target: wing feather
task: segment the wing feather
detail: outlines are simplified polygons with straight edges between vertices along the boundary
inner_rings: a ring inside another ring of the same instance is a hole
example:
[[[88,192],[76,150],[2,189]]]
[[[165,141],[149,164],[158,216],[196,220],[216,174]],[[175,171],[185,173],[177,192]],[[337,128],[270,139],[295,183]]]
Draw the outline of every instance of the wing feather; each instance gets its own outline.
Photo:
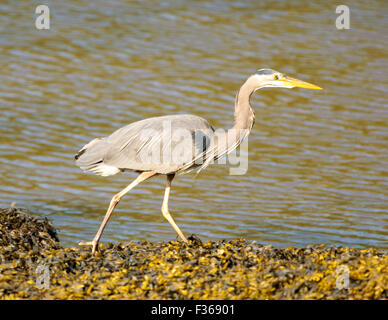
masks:
[[[203,136],[207,137],[207,141],[211,140],[214,130],[206,120],[200,117],[192,115],[175,115],[147,119],[133,123],[118,130],[105,139],[109,147],[103,159],[103,163],[110,166],[116,167],[121,170],[125,169],[139,171],[153,170],[159,173],[170,173],[178,171],[200,155],[205,149],[209,147],[209,142],[205,147],[200,145],[195,137],[199,132]],[[182,135],[184,139],[173,139]],[[178,149],[181,151],[182,155],[176,154]]]

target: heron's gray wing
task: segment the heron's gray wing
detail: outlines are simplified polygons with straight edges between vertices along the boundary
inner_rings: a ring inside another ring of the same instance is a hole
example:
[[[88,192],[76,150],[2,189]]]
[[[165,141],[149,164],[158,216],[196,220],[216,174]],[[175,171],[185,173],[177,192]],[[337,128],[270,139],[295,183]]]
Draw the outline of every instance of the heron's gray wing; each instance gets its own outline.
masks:
[[[169,116],[150,118],[133,123],[118,130],[105,139],[110,148],[105,154],[103,160],[104,164],[115,167],[121,170],[130,169],[128,170],[143,171],[150,170],[165,174],[179,171],[183,167],[187,168],[187,164],[195,165],[192,159],[198,159],[210,145],[214,130],[206,120],[200,117],[193,115],[175,115]]]
[[[228,131],[220,130],[212,135],[208,148],[204,149],[202,153],[199,153],[190,161],[183,166],[178,170],[187,172],[195,168],[199,172],[213,162],[223,157],[231,152],[237,148],[241,143],[248,135],[249,131],[245,130],[241,130],[229,129]]]

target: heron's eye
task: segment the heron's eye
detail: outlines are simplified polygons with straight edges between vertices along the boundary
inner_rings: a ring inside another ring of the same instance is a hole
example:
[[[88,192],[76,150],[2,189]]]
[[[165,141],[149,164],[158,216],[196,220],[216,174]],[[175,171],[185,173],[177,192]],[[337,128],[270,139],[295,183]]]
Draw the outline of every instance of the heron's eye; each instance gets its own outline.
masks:
[[[274,80],[279,80],[279,76],[277,75],[275,75],[274,78]]]

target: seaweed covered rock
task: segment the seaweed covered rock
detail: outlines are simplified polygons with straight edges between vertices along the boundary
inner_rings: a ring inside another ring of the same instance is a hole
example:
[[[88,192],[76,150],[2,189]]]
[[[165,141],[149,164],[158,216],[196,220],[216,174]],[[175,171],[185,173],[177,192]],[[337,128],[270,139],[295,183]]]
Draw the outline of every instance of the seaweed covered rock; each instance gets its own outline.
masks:
[[[3,260],[0,266],[0,297],[4,299],[388,299],[388,259],[387,252],[374,249],[358,249],[342,247],[309,246],[305,248],[276,248],[241,239],[226,241],[211,241],[203,242],[195,236],[190,236],[188,244],[177,241],[158,243],[143,241],[132,241],[126,244],[108,244],[100,245],[100,252],[93,256],[88,248],[63,248],[59,246],[55,231],[47,220],[34,219],[16,209],[9,209],[11,214],[1,216],[0,225],[3,244],[0,248],[0,256]],[[30,226],[31,232],[26,236],[25,224]],[[14,236],[7,235],[14,229]],[[340,281],[344,276],[345,282]],[[9,246],[14,247],[11,252]]]
[[[59,240],[57,236],[57,232],[50,221],[45,216],[44,218],[31,216],[28,211],[15,208],[7,208],[5,209],[0,209],[0,246],[4,247],[9,246],[17,248],[19,250],[38,250],[50,248],[59,248]]]

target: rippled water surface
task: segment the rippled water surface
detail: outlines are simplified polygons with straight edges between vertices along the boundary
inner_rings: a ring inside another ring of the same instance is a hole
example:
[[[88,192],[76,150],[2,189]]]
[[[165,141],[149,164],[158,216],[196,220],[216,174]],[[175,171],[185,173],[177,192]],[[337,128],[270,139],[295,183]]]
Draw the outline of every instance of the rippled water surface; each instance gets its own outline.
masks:
[[[35,1],[9,1],[0,3],[0,205],[9,206],[11,202],[52,218],[64,244],[70,246],[81,240],[90,240],[98,228],[112,196],[127,185],[137,175],[126,173],[107,178],[84,173],[74,164],[73,155],[92,138],[107,135],[124,125],[148,117],[167,114],[194,113],[207,119],[215,127],[231,127],[233,123],[234,96],[241,84],[256,69],[268,67],[323,87],[323,91],[296,89],[262,89],[250,100],[256,112],[256,122],[249,138],[249,171],[241,176],[230,175],[227,167],[214,165],[199,174],[180,175],[173,183],[170,206],[177,223],[187,235],[194,233],[203,239],[226,239],[239,237],[282,246],[306,246],[309,242],[362,247],[388,248],[388,178],[387,35],[388,5],[386,1],[351,1],[350,30],[336,30],[336,2],[331,1],[80,1],[48,1],[51,17],[50,30],[36,30],[35,25]],[[161,215],[160,208],[166,179],[161,175],[137,187],[120,202],[103,235],[103,241],[125,241],[136,239],[163,241],[176,238],[176,233]]]

